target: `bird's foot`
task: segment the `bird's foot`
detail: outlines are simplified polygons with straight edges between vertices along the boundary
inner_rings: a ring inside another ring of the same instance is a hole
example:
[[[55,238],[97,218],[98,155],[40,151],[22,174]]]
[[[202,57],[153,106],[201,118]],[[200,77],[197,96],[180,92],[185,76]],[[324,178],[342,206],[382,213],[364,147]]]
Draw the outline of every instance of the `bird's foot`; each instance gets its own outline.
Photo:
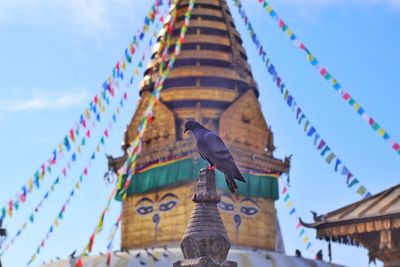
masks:
[[[215,170],[216,169],[216,165],[211,166],[207,167],[208,170]]]

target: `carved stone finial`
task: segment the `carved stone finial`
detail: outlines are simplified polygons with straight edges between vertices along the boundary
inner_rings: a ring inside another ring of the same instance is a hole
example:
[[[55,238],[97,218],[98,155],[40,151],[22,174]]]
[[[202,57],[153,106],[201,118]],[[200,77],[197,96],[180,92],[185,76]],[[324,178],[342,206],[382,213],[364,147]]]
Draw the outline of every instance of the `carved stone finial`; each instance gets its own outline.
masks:
[[[237,267],[237,263],[226,260],[229,250],[231,245],[219,213],[217,206],[220,200],[220,196],[216,193],[215,172],[205,169],[199,171],[199,177],[197,187],[197,191],[193,196],[193,202],[195,202],[195,206],[190,219],[186,227],[181,243],[181,249],[185,259],[174,263],[174,267],[188,266],[193,267]]]

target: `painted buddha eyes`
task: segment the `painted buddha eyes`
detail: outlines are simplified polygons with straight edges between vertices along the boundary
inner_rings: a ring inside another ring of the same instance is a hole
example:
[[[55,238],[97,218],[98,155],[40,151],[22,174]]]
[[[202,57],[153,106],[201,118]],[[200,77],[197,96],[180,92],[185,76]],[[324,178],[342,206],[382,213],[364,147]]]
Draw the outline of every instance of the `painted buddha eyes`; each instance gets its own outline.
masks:
[[[227,212],[234,213],[238,205],[238,212],[246,216],[253,216],[258,213],[260,209],[259,208],[257,203],[254,199],[247,197],[243,198],[240,202],[237,200],[233,199],[230,195],[226,194],[222,194],[222,197],[220,202],[218,206],[222,211]]]
[[[242,213],[246,215],[251,216],[256,215],[254,214],[258,213],[259,210],[257,208],[251,207],[242,206],[240,210],[241,212]]]
[[[170,193],[166,193],[168,194],[163,195],[159,200],[157,196],[155,201],[147,197],[144,197],[140,199],[136,205],[136,211],[138,214],[143,216],[151,213],[159,211],[160,212],[166,212],[171,210],[177,206],[178,202],[178,197],[175,195]],[[158,205],[158,210],[157,208]]]
[[[225,211],[234,211],[235,208],[233,204],[225,202],[221,200],[219,204],[218,205],[219,208]]]
[[[136,210],[138,214],[139,213],[141,215],[145,215],[153,212],[153,207],[151,206],[140,206],[142,207],[138,207]]]
[[[159,206],[159,210],[162,211],[168,211],[172,209],[176,206],[178,202],[175,200],[170,200],[170,201],[163,203],[162,202]]]

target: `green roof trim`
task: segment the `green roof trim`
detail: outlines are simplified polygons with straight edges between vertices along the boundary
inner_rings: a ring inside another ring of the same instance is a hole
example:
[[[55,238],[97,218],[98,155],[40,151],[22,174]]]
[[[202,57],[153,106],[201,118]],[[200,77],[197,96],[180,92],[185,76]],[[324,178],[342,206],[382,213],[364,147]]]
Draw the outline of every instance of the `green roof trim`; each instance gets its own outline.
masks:
[[[132,181],[127,190],[127,195],[130,196],[138,194],[143,194],[158,189],[169,186],[177,185],[181,183],[190,181],[196,179],[201,168],[207,167],[207,163],[201,159],[186,158],[181,160],[173,161],[168,164],[160,164],[160,166],[148,168],[144,171],[137,173],[132,177]],[[275,175],[271,174],[271,175],[266,174],[260,175],[246,173],[242,173],[246,179],[246,183],[244,183],[237,181],[239,195],[268,198],[276,200],[279,198],[278,187],[278,181]],[[216,182],[218,188],[224,191],[229,192],[223,173],[217,170],[216,171]],[[117,199],[121,200],[121,191],[117,195]]]

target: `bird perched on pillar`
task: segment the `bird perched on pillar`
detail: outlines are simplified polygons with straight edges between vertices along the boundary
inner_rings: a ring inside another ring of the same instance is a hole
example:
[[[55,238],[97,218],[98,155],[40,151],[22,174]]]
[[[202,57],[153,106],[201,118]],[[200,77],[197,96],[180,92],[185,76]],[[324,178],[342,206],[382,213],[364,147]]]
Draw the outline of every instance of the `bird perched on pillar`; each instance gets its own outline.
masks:
[[[197,142],[197,147],[200,154],[202,158],[208,161],[210,165],[208,168],[209,170],[213,170],[217,169],[224,173],[226,182],[231,192],[234,193],[238,188],[235,179],[245,183],[245,179],[240,172],[237,167],[232,156],[224,143],[218,135],[211,131],[206,128],[199,123],[193,120],[190,120],[185,123],[185,127],[184,132],[191,131],[195,137]]]

